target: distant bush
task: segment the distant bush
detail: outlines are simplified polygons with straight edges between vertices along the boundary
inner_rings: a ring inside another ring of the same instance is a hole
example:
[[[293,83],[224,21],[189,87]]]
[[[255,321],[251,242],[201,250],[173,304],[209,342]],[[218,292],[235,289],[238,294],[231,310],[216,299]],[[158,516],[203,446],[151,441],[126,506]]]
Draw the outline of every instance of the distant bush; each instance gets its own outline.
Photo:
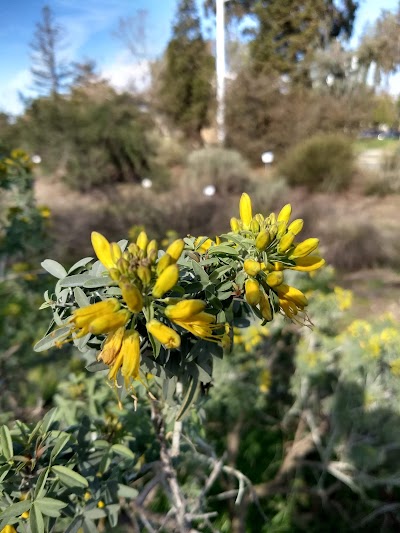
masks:
[[[278,167],[278,173],[285,178],[290,185],[306,186],[309,190],[317,190],[327,192],[333,192],[343,190],[349,186],[354,169],[354,157],[351,142],[348,138],[337,134],[318,134],[300,143],[288,152],[285,158]]]
[[[241,192],[246,189],[249,175],[249,168],[247,163],[238,151],[214,147],[208,147],[193,152],[189,155],[187,163],[187,183],[191,188],[201,190],[208,185],[214,185],[219,193],[230,193]]]
[[[101,84],[90,93],[80,89],[74,89],[66,98],[39,98],[33,101],[16,125],[23,146],[27,146],[32,151],[41,155],[44,169],[47,173],[60,178],[71,188],[82,191],[109,184],[139,182],[144,178],[149,178],[156,182],[159,176],[165,177],[165,173],[156,160],[156,154],[152,144],[145,133],[154,127],[149,113],[139,105],[130,94],[117,94],[107,85]]]
[[[365,191],[366,194],[382,196],[400,193],[400,150],[385,155],[381,164],[380,170],[369,178]]]

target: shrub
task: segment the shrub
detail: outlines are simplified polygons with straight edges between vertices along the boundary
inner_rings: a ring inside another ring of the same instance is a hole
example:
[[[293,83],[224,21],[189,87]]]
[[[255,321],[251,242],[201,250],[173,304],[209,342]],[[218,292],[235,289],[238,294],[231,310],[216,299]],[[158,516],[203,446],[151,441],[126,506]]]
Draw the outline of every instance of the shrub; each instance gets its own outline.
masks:
[[[249,168],[247,163],[237,151],[214,147],[208,147],[193,152],[188,156],[187,173],[187,182],[192,189],[201,190],[208,185],[214,185],[219,193],[238,193],[246,189],[249,173]]]
[[[345,189],[350,183],[354,169],[354,158],[352,146],[349,138],[336,134],[318,134],[300,143],[287,153],[287,157],[279,164],[278,173],[282,176],[292,185],[306,186],[308,189],[329,192],[333,192]]]
[[[366,194],[382,196],[390,194],[396,194],[400,193],[400,151],[398,150],[393,153],[386,154],[383,159],[379,171],[369,178],[365,191]]]

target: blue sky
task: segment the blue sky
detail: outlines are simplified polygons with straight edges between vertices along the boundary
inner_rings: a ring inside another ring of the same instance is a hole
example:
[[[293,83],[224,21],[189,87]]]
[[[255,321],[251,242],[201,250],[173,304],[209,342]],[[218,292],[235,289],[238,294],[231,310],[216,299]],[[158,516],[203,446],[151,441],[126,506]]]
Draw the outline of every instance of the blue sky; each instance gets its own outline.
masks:
[[[69,60],[95,59],[102,73],[117,87],[122,88],[132,76],[143,76],[144,64],[132,66],[132,58],[119,40],[112,35],[117,26],[120,17],[134,16],[138,10],[147,10],[147,51],[149,58],[155,58],[161,54],[170,36],[172,23],[178,0],[48,0],[47,3],[52,9],[58,22],[66,29],[67,34],[65,56]],[[32,84],[30,76],[30,55],[29,44],[32,39],[36,23],[40,18],[40,11],[46,0],[0,0],[0,19],[2,23],[0,27],[0,110],[12,113],[21,112],[21,104],[18,97],[18,90],[29,95]],[[397,0],[361,0],[356,23],[355,34],[352,41],[355,45],[365,25],[378,17],[382,9],[394,10],[397,6]],[[207,21],[206,26],[210,28],[213,21]]]

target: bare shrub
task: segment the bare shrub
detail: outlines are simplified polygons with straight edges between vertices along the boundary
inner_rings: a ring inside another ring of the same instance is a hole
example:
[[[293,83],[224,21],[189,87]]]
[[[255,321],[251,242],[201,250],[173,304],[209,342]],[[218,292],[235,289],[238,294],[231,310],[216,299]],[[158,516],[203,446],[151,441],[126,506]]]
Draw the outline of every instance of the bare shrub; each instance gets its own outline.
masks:
[[[379,170],[375,173],[367,180],[367,184],[365,188],[365,193],[369,195],[385,196],[391,194],[400,194],[400,151],[398,150],[393,153],[385,154]]]
[[[234,150],[229,150],[217,147],[209,147],[194,151],[188,156],[187,164],[187,168],[185,176],[187,185],[193,190],[201,191],[206,185],[214,185],[218,193],[236,193],[244,191],[247,185],[250,171],[247,163],[240,153]]]

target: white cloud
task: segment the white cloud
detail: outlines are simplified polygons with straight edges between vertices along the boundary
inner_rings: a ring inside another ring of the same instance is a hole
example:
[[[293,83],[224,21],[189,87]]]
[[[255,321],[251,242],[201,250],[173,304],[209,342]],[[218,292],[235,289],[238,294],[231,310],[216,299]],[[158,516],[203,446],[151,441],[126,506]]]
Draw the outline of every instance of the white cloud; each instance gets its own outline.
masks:
[[[147,88],[150,83],[150,66],[147,60],[138,61],[134,62],[131,55],[128,52],[124,51],[116,55],[113,61],[101,68],[101,73],[103,77],[109,81],[112,86],[118,90],[126,90],[134,87],[139,91]]]
[[[31,92],[32,80],[30,69],[24,69],[19,71],[6,82],[3,83],[0,89],[0,109],[4,112],[14,115],[22,113],[24,108],[24,105],[19,96],[19,93],[26,94]]]

